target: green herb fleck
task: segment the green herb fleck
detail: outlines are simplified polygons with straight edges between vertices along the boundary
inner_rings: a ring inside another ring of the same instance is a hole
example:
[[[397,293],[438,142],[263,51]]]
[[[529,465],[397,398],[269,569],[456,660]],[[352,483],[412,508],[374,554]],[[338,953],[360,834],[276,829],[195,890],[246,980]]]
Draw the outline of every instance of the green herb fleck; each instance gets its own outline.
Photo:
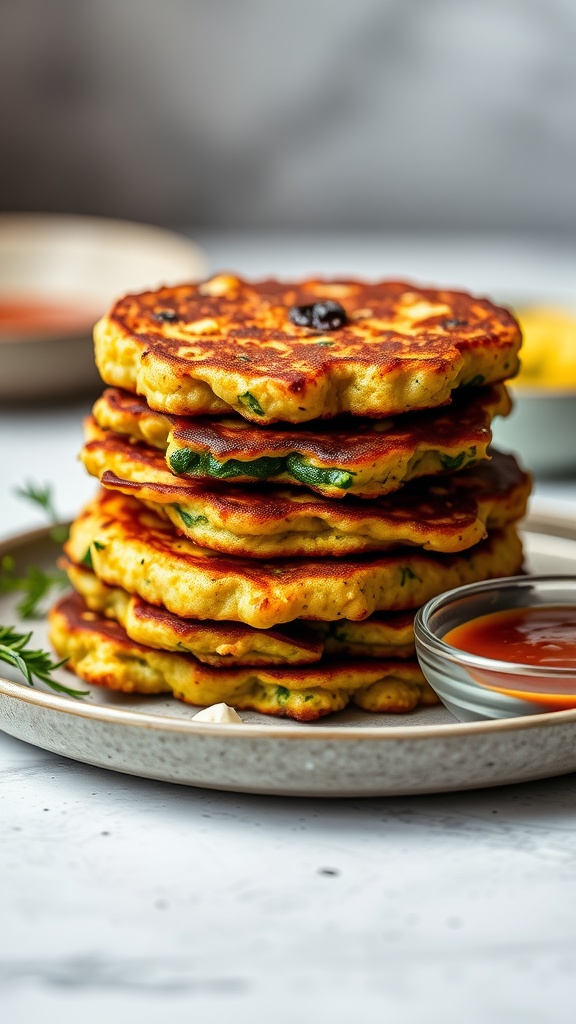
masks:
[[[254,414],[260,416],[264,416],[264,411],[256,398],[248,391],[238,396],[238,402],[248,408]]]
[[[485,376],[481,374],[474,375],[469,381],[465,381],[462,386],[467,387],[475,387],[483,384],[485,380]]]
[[[421,582],[420,576],[417,576],[409,566],[405,566],[400,568],[401,578],[401,584],[402,588],[406,583],[407,580],[417,580]]]
[[[92,546],[96,551],[101,551],[105,549],[106,545],[102,543],[95,539],[88,548],[81,560],[81,563],[93,570],[94,569],[92,555]]]
[[[208,523],[208,518],[201,514],[195,515],[190,513],[177,504],[173,506],[186,526],[191,528],[201,523]]]
[[[33,649],[28,646],[32,633],[23,634],[18,632],[12,627],[0,627],[0,660],[13,666],[22,674],[29,685],[33,686],[35,678],[45,683],[55,691],[76,698],[81,699],[91,691],[74,690],[59,683],[51,678],[51,673],[63,665],[67,659],[56,663],[51,660],[50,654],[42,650]]]
[[[290,696],[290,690],[283,686],[278,686],[276,689],[276,696],[278,703],[282,705],[286,703]]]
[[[91,547],[88,547],[84,555],[81,560],[81,563],[93,571],[94,566],[93,565]]]
[[[459,454],[453,457],[440,453],[440,460],[442,467],[446,470],[458,470],[462,465],[465,458],[465,452],[460,452]]]
[[[476,457],[477,451],[475,446],[473,446],[465,451],[459,453],[454,457],[441,453],[440,454],[440,461],[443,468],[448,471],[455,471],[462,467],[463,463],[467,464]]]

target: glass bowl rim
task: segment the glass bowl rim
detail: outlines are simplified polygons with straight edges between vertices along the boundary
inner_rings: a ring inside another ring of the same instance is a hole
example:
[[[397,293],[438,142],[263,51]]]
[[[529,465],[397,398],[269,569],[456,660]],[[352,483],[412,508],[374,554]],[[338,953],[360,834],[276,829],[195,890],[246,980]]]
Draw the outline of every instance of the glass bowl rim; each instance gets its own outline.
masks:
[[[431,599],[417,611],[414,621],[414,629],[416,648],[420,645],[429,652],[451,662],[486,671],[497,672],[514,676],[518,675],[562,679],[576,676],[576,668],[533,665],[519,662],[504,661],[474,654],[452,646],[436,635],[430,627],[429,620],[433,614],[461,597],[480,595],[503,589],[516,590],[536,584],[562,584],[574,588],[574,607],[576,613],[576,575],[548,574],[506,576],[465,585],[444,592]]]

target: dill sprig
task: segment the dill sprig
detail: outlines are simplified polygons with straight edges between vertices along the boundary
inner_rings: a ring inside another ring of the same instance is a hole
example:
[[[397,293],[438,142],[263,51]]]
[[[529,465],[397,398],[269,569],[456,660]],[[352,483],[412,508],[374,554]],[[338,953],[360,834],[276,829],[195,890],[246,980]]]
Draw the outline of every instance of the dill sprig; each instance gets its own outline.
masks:
[[[12,627],[0,627],[0,660],[13,666],[20,671],[29,685],[34,686],[34,678],[46,683],[50,688],[59,693],[63,693],[74,698],[81,699],[90,692],[71,689],[57,682],[51,678],[51,673],[63,665],[67,659],[59,662],[53,662],[49,653],[40,649],[32,649],[28,645],[33,633],[19,633]]]
[[[53,526],[49,536],[57,543],[62,543],[67,539],[68,533],[68,527],[59,524],[59,518],[56,512],[52,491],[52,488],[50,484],[39,485],[32,482],[28,482],[22,487],[15,488],[15,493],[19,496],[39,506],[46,514]]]
[[[55,587],[62,589],[67,585],[67,575],[61,571],[49,573],[34,565],[29,566],[23,575],[16,575],[14,558],[10,555],[6,555],[0,561],[0,593],[8,593],[18,591],[24,595],[17,606],[17,612],[24,619],[34,618],[39,613],[39,604],[50,592]]]

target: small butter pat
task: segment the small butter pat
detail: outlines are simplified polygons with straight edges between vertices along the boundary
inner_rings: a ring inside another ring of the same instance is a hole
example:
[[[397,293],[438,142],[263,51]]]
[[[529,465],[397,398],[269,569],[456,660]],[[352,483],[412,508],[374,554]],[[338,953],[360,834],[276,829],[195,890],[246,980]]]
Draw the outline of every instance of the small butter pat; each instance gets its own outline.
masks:
[[[243,724],[243,721],[234,709],[223,703],[219,703],[203,709],[192,717],[194,721],[224,724]]]

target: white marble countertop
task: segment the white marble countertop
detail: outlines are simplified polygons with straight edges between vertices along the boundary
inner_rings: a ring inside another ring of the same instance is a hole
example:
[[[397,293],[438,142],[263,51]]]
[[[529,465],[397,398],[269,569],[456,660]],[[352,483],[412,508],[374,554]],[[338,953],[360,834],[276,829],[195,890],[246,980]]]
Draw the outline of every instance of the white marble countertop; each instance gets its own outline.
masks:
[[[576,986],[576,776],[481,792],[411,798],[330,801],[269,798],[199,791],[124,776],[69,761],[0,734],[0,778],[3,798],[0,888],[2,1020],[15,1024],[41,1018],[47,1024],[108,1019],[147,1024],[169,1017],[176,1022],[332,1021],[378,1019],[402,1022],[507,1022],[573,1021]],[[202,240],[216,266],[236,267],[248,273],[296,273],[298,268],[359,273],[396,272],[432,279],[433,256],[440,266],[437,278],[486,289],[507,262],[502,254],[487,268],[487,249],[462,244],[459,253],[447,246],[351,239],[323,242],[206,236]],[[24,480],[53,481],[61,517],[71,517],[94,488],[75,458],[88,399],[46,407],[3,409],[0,413],[1,537],[42,523],[42,516],[12,493]],[[576,516],[576,481],[538,482],[538,495]],[[516,262],[503,286],[519,290],[525,285]],[[524,257],[543,267],[546,261],[532,249]]]

